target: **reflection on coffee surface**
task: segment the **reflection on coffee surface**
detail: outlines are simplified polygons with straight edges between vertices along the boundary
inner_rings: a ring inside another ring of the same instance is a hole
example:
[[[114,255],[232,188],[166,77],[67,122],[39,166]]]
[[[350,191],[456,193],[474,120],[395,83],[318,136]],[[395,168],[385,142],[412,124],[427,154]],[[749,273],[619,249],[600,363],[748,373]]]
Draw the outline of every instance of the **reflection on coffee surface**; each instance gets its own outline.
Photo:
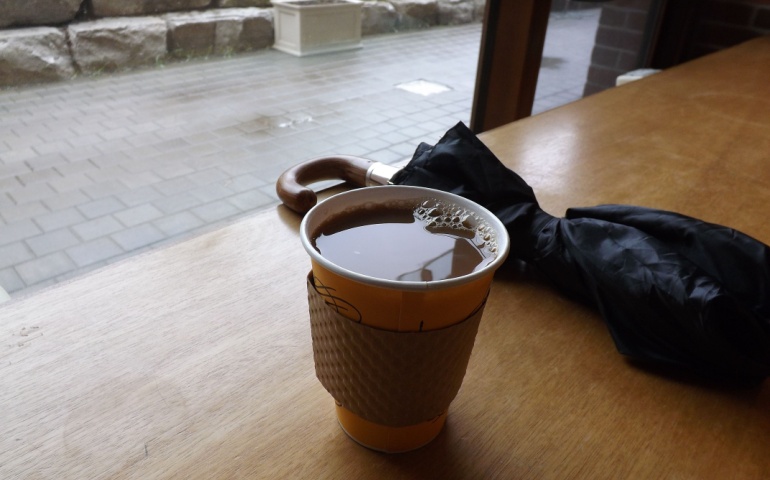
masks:
[[[312,234],[313,244],[323,257],[345,269],[376,278],[401,281],[434,281],[463,276],[483,268],[494,260],[497,246],[492,229],[474,213],[456,205],[431,199],[420,201],[402,201],[381,205],[370,205],[343,212],[330,218]]]

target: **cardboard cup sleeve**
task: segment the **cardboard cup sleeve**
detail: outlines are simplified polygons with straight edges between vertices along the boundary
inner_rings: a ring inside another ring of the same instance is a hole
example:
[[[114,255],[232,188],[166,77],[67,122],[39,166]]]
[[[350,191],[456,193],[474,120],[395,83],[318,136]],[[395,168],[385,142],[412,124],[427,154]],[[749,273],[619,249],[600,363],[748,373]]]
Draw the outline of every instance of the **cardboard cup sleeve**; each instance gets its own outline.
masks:
[[[337,312],[314,287],[311,273],[308,278],[308,289],[312,342],[316,374],[321,383],[337,402],[360,417],[378,424],[394,427],[409,426],[433,419],[446,411],[460,389],[472,350],[485,302],[467,318],[451,326],[435,330],[416,332],[401,332],[378,329],[350,320]]]

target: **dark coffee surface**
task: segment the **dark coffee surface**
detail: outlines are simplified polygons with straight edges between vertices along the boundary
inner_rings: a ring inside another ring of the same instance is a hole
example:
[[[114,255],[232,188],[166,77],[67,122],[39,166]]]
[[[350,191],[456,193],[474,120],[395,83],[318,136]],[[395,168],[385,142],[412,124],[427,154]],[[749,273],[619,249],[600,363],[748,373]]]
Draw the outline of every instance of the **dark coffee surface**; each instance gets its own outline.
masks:
[[[483,249],[475,244],[475,231],[445,226],[430,226],[428,222],[418,217],[412,208],[384,208],[358,211],[335,217],[320,227],[314,235],[314,245],[321,255],[342,268],[377,278],[402,281],[434,281],[463,276],[483,267],[493,260],[493,256],[484,254]]]

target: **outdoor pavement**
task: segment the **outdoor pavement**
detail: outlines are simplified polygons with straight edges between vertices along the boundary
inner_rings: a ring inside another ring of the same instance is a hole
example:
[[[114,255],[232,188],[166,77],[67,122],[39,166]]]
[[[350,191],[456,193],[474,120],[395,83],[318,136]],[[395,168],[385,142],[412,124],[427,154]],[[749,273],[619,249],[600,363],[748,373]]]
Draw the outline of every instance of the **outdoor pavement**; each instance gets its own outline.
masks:
[[[408,159],[420,142],[434,143],[458,121],[469,122],[481,32],[480,24],[366,37],[362,50],[299,58],[272,49],[228,58],[174,63],[142,71],[79,79],[69,82],[0,91],[0,285],[13,296],[25,294],[139,252],[194,235],[278,203],[273,184],[283,170],[308,158],[329,154],[358,155],[390,164]],[[535,114],[581,98],[600,10],[596,9],[551,15],[534,110]],[[398,87],[420,80],[446,87],[446,91],[425,96]]]

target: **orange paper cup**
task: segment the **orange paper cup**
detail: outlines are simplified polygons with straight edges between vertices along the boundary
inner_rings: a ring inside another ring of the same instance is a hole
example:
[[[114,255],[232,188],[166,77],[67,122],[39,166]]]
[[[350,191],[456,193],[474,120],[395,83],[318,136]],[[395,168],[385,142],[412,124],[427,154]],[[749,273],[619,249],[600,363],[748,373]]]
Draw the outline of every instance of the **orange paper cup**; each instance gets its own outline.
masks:
[[[336,308],[343,316],[370,326],[387,330],[407,332],[426,331],[446,327],[465,320],[485,301],[495,271],[505,259],[509,250],[509,240],[504,225],[489,211],[475,203],[453,194],[421,187],[397,186],[382,186],[354,190],[336,195],[315,206],[303,219],[300,229],[301,240],[310,257],[316,289],[328,298],[327,303]],[[313,245],[313,235],[326,220],[333,216],[358,209],[362,206],[414,203],[415,208],[426,200],[436,200],[469,213],[470,228],[481,228],[489,235],[491,244],[496,245],[494,259],[483,268],[463,276],[435,281],[400,281],[377,278],[342,268],[323,257]],[[434,418],[426,418],[423,422],[409,426],[393,427],[370,422],[337,403],[337,417],[344,431],[357,442],[372,449],[387,452],[401,452],[416,449],[428,443],[440,433],[446,420],[446,410]]]

